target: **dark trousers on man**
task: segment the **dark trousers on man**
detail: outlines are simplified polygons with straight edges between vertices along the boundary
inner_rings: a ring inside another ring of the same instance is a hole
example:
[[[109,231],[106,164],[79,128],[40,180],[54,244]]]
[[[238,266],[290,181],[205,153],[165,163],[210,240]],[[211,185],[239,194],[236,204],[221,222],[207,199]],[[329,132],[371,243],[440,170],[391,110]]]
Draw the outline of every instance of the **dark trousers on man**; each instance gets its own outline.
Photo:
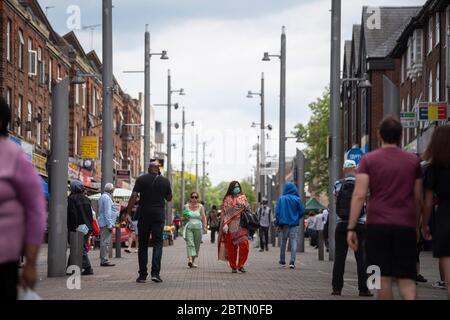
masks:
[[[267,252],[269,248],[269,227],[260,227],[259,231],[260,241],[260,250],[264,250],[264,248]]]
[[[148,275],[147,267],[148,261],[148,249],[150,233],[152,235],[153,251],[152,257],[152,261],[151,276],[160,276],[161,263],[163,247],[163,240],[164,222],[156,222],[146,221],[141,219],[138,226],[139,234],[139,249],[138,253],[139,267],[139,273],[140,277],[147,277]]]
[[[18,262],[6,263],[0,264],[0,300],[17,300],[17,287],[19,279],[18,274]]]
[[[342,291],[344,284],[344,277],[346,258],[348,250],[347,237],[347,231],[348,223],[338,223],[335,232],[335,258],[333,272],[332,286],[334,291]],[[358,224],[356,228],[359,246],[357,251],[355,252],[355,256],[357,264],[358,284],[358,288],[360,292],[368,292],[367,283],[367,279],[365,255],[365,225]]]
[[[211,234],[211,243],[213,243],[214,245],[215,241],[215,235],[217,231],[218,233],[219,229],[218,227],[212,227],[210,228]]]

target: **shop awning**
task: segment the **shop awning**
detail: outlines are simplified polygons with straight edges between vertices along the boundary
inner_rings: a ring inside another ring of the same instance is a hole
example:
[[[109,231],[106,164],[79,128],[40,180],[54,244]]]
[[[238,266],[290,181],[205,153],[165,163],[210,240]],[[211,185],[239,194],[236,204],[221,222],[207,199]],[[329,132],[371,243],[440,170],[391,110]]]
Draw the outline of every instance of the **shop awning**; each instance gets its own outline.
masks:
[[[113,196],[114,200],[123,200],[128,201],[131,196],[132,192],[131,190],[128,190],[120,188],[116,188],[114,191]],[[102,193],[98,193],[88,197],[91,200],[97,200],[100,198],[101,194]]]
[[[326,209],[317,199],[313,198],[307,202],[305,209],[307,211],[317,211]]]

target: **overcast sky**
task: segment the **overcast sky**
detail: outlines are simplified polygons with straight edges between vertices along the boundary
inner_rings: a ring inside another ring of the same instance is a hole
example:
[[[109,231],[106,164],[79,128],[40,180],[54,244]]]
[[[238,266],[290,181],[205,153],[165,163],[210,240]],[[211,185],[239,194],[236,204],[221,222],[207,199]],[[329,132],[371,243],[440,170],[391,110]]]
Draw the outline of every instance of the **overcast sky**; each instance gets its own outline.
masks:
[[[167,50],[171,60],[162,61],[154,57],[151,63],[151,78],[152,104],[167,103],[167,70],[171,69],[173,89],[185,88],[187,95],[182,97],[174,95],[173,100],[186,107],[187,121],[195,121],[196,127],[188,127],[186,161],[188,168],[192,163],[191,171],[195,171],[195,132],[199,133],[200,141],[207,141],[207,171],[214,184],[235,179],[241,179],[250,175],[256,163],[256,154],[252,147],[257,141],[258,129],[251,129],[251,123],[260,121],[259,98],[246,99],[247,90],[259,92],[261,72],[265,72],[266,84],[266,121],[274,127],[267,142],[267,152],[272,156],[278,156],[279,100],[279,61],[261,62],[263,53],[279,54],[281,27],[286,25],[287,43],[287,135],[291,132],[297,123],[307,123],[310,115],[308,104],[318,98],[329,83],[331,0],[113,0],[114,64],[114,72],[123,90],[137,98],[139,92],[143,91],[143,74],[123,74],[124,70],[144,70],[144,38],[145,24],[149,24],[152,52]],[[85,26],[102,24],[101,0],[39,0],[44,12],[48,7],[48,17],[57,32],[62,35],[70,31],[66,23],[70,16],[67,10],[73,4],[81,9],[81,24]],[[344,0],[342,4],[342,43],[350,37],[353,23],[361,23],[362,6],[402,6],[423,5],[426,0]],[[172,141],[178,145],[173,152],[173,163],[175,170],[181,169],[181,130],[174,130]],[[91,30],[75,30],[86,52],[91,50]],[[94,29],[93,46],[101,58],[102,47],[101,27]],[[165,107],[155,107],[157,120],[162,121],[164,133],[167,129]],[[294,157],[296,148],[301,147],[291,138],[287,143],[287,157]],[[174,121],[181,123],[181,110],[172,112]],[[202,158],[200,147],[200,163]]]

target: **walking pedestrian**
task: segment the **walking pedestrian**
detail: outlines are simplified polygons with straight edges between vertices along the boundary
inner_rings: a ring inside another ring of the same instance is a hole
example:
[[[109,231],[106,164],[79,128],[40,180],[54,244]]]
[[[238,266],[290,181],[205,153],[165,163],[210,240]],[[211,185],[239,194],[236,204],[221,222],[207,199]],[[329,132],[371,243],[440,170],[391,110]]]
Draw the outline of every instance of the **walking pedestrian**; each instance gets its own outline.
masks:
[[[425,180],[425,187],[426,191],[423,218],[422,231],[423,235],[426,240],[432,240],[433,250],[434,257],[439,259],[440,265],[444,274],[448,295],[450,301],[450,124],[436,128],[431,141],[425,153],[425,159],[430,161],[430,165],[426,171]],[[437,209],[434,216],[433,234],[431,234],[428,224],[432,210],[434,193],[436,194],[438,201]]]
[[[129,232],[128,243],[128,248],[124,250],[126,251],[124,252],[131,253],[132,253],[132,247],[133,241],[135,244],[135,248],[134,252],[137,253],[138,251],[138,216],[137,211],[138,213],[138,208],[135,206],[132,210],[132,215],[127,215],[126,220],[127,218],[127,228]]]
[[[246,197],[243,193],[240,183],[236,181],[232,181],[229,186],[226,194],[223,200],[222,209],[222,213],[220,225],[218,249],[219,260],[224,261],[228,261],[233,273],[239,272],[244,273],[246,272],[244,266],[248,258],[249,250],[249,240],[248,242],[249,233],[246,228],[241,227],[240,222],[241,214],[246,210],[250,210],[250,206]]]
[[[258,207],[257,214],[260,226],[259,230],[260,242],[260,252],[264,252],[264,248],[267,252],[269,249],[269,229],[272,222],[272,214],[271,209],[268,205],[268,201],[265,197],[264,199],[263,197],[262,204],[259,209]]]
[[[158,161],[152,160],[148,169],[148,173],[139,177],[136,181],[133,192],[128,204],[127,211],[129,216],[139,195],[139,218],[138,222],[139,238],[138,261],[139,259],[139,276],[135,282],[145,283],[148,275],[147,269],[148,259],[148,248],[150,233],[152,237],[153,247],[151,274],[151,281],[158,283],[162,282],[160,275],[162,254],[163,252],[163,235],[165,220],[165,201],[172,201],[172,192],[170,183],[168,179],[162,176],[159,169],[160,165]]]
[[[19,284],[24,288],[34,289],[36,282],[36,265],[39,249],[44,239],[44,233],[46,217],[45,200],[42,186],[39,176],[31,163],[17,145],[8,140],[8,125],[11,121],[11,110],[4,99],[0,97],[0,300],[17,300],[17,288]],[[25,257],[25,262],[22,272],[19,278],[19,260],[22,253]]]
[[[284,268],[286,264],[285,259],[287,239],[289,238],[291,249],[291,256],[289,265],[290,269],[295,269],[295,265],[297,249],[297,240],[300,221],[304,214],[304,207],[296,186],[294,183],[289,182],[285,184],[283,195],[278,200],[276,206],[276,224],[282,237],[280,249],[280,257],[279,264]]]
[[[112,267],[116,265],[112,263],[108,260],[109,255],[109,251],[112,244],[112,235],[113,231],[116,221],[118,212],[116,212],[116,207],[113,201],[113,197],[114,187],[112,183],[107,183],[104,188],[104,192],[101,196],[98,201],[99,210],[98,215],[98,222],[100,229],[100,267]],[[120,239],[116,239],[116,241],[120,241]]]
[[[185,227],[185,236],[187,252],[188,262],[188,266],[191,268],[196,268],[199,266],[195,264],[195,259],[198,257],[199,253],[202,236],[202,231],[207,232],[207,223],[204,208],[198,201],[199,197],[198,193],[192,192],[190,196],[190,200],[187,207],[187,215],[183,218],[188,221]]]
[[[175,241],[177,239],[179,235],[179,231],[181,226],[181,219],[179,214],[177,213],[174,218],[172,223],[175,227],[175,233],[174,237]]]
[[[216,205],[213,205],[208,215],[208,224],[210,228],[211,234],[211,243],[214,244],[215,242],[215,238],[216,234],[219,230],[220,220],[219,213]]]
[[[416,238],[417,218],[421,213],[422,199],[422,184],[420,162],[415,155],[404,152],[400,147],[403,129],[401,123],[394,117],[388,116],[380,123],[379,132],[383,147],[364,156],[361,161],[356,178],[355,189],[352,199],[351,212],[347,232],[347,239],[349,246],[352,250],[357,251],[360,245],[357,233],[357,224],[370,187],[370,193],[367,207],[366,240],[367,266],[379,266],[381,273],[381,287],[378,291],[378,299],[386,300],[393,299],[393,281],[397,280],[402,299],[411,300],[416,299],[416,285],[415,281],[417,276],[416,264],[417,242]]]
[[[70,187],[71,193],[68,198],[68,205],[67,210],[68,216],[67,223],[69,234],[70,236],[70,232],[77,232],[77,228],[81,225],[85,225],[88,229],[88,233],[84,235],[84,242],[82,254],[82,275],[92,275],[94,274],[88,255],[87,244],[93,231],[93,216],[91,202],[84,192],[85,192],[83,184],[79,181],[75,180],[71,182]],[[71,259],[69,256],[69,262]]]
[[[323,232],[324,236],[324,240],[327,253],[328,251],[329,253],[329,216],[329,212],[328,208],[327,208],[323,210],[322,215],[323,213],[324,228]]]
[[[307,232],[310,238],[310,245],[313,247],[318,248],[318,237],[317,232],[315,229],[315,219],[316,221],[315,213],[311,211],[310,213],[309,211],[309,216],[307,220],[307,227],[306,225]]]
[[[351,202],[356,180],[357,166],[356,162],[352,160],[346,160],[344,164],[344,179],[336,181],[334,188],[336,211],[335,248],[335,258],[333,267],[332,288],[332,295],[336,295],[340,296],[344,285],[344,276],[347,253],[348,253],[347,234],[347,229],[349,221]],[[358,218],[356,229],[359,243],[359,247],[355,253],[355,257],[357,264],[357,269],[359,296],[364,297],[372,297],[373,295],[369,290],[367,286],[367,279],[365,255],[365,230],[366,214],[363,207]]]

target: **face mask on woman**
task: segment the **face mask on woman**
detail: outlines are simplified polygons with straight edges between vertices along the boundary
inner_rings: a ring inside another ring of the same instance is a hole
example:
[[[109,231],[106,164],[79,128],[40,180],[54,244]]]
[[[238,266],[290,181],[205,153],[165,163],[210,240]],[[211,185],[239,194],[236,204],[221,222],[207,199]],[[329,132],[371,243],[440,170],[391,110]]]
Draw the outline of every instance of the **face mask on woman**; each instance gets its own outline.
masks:
[[[233,193],[236,195],[240,193],[241,191],[242,190],[238,187],[237,187],[233,189]]]

